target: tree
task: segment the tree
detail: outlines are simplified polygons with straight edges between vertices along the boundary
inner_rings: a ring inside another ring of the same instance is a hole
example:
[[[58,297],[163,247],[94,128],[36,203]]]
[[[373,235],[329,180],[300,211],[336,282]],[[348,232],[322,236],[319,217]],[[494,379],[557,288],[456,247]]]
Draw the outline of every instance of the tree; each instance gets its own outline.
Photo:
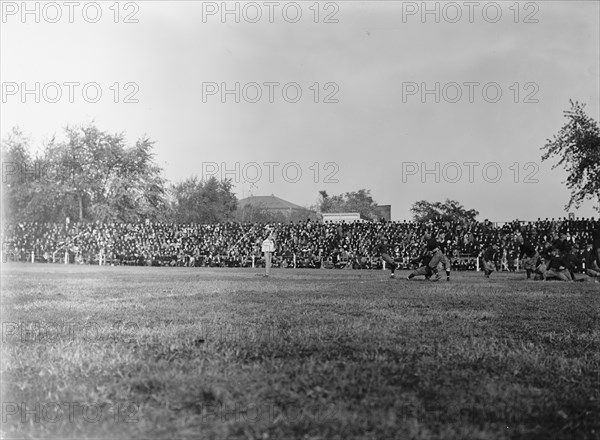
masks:
[[[319,200],[315,208],[320,212],[326,213],[333,212],[343,212],[344,199],[343,195],[339,195],[329,196],[325,190],[321,190],[319,193]]]
[[[376,219],[378,218],[377,204],[370,194],[370,190],[362,189],[355,192],[348,192],[338,195],[330,196],[323,190],[319,192],[320,197],[316,208],[323,213],[350,212],[358,212],[367,218]]]
[[[52,171],[48,165],[45,156],[32,157],[30,153],[30,141],[18,127],[14,127],[6,138],[2,140],[2,198],[3,202],[2,211],[2,220],[6,222],[21,221],[35,221],[39,222],[52,221],[56,218],[65,218],[64,199],[56,185],[56,170]]]
[[[93,125],[65,129],[66,140],[58,143],[54,138],[44,147],[42,155],[33,159],[26,152],[28,144],[17,129],[2,144],[3,162],[7,156],[19,173],[13,187],[3,184],[3,192],[7,192],[11,221],[63,222],[67,217],[78,221],[135,222],[144,220],[163,221],[167,218],[168,212],[164,180],[161,175],[162,170],[154,163],[152,151],[154,143],[145,137],[139,139],[134,146],[127,146],[123,134],[109,134],[101,131]]]
[[[166,200],[165,179],[161,176],[162,170],[154,161],[152,150],[154,143],[146,137],[139,138],[133,146],[127,146],[123,133],[111,134],[101,131],[93,125],[82,127],[65,129],[67,137],[65,142],[50,145],[46,153],[47,161],[68,172],[60,175],[58,186],[65,196],[65,203],[70,203],[69,212],[76,212],[75,218],[82,220],[97,220],[105,222],[136,222],[148,219],[152,221],[164,221],[168,212]]]
[[[207,180],[203,181],[195,177],[191,177],[183,181],[172,186],[171,191],[174,201],[174,207],[173,220],[177,223],[215,223],[233,220],[233,215],[236,209],[237,203],[237,199],[235,195],[232,191],[232,184],[230,179],[218,181],[213,175]]]
[[[540,149],[545,150],[542,156],[542,162],[556,155],[560,158],[559,162],[552,166],[552,170],[562,164],[569,175],[565,183],[571,191],[571,197],[565,207],[565,211],[572,207],[578,208],[584,200],[591,199],[597,202],[595,209],[600,212],[600,129],[597,121],[595,121],[584,112],[585,104],[570,100],[571,108],[563,113],[567,121],[558,133],[554,135],[552,140],[547,139],[546,144]]]
[[[410,209],[416,222],[424,222],[440,220],[451,222],[467,222],[475,220],[479,212],[473,209],[468,210],[461,205],[458,201],[447,199],[444,203],[438,202],[433,203],[423,200],[415,202]]]
[[[32,196],[33,190],[29,184],[28,179],[23,178],[26,176],[25,170],[32,171],[34,161],[29,152],[29,140],[18,127],[13,127],[12,131],[2,141],[1,148],[2,170],[2,221],[5,222],[14,219],[20,220],[23,218],[18,213],[24,213],[28,208],[29,202]]]

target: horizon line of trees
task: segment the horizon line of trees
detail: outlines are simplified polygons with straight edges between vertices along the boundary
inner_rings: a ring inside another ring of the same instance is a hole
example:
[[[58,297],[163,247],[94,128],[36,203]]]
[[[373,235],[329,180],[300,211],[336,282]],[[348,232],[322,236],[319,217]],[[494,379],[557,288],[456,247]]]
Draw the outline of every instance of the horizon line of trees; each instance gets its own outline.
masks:
[[[365,217],[375,221],[380,215],[376,202],[366,188],[333,196],[320,190],[318,203],[302,210],[294,210],[287,213],[270,211],[266,207],[247,205],[239,209],[231,179],[219,180],[213,176],[205,180],[193,176],[176,183],[169,184],[162,176],[162,169],[155,163],[153,150],[154,142],[142,135],[133,145],[127,145],[124,134],[108,134],[91,124],[83,127],[65,127],[65,140],[57,141],[55,137],[45,144],[36,156],[31,155],[29,141],[17,127],[2,142],[2,221],[6,223],[17,222],[62,223],[68,218],[73,221],[128,222],[209,223],[229,221],[266,223],[271,222],[293,222],[319,219],[319,213],[344,212],[358,212]],[[415,220],[421,221],[450,216],[476,216],[478,211],[464,209],[457,201],[451,201],[452,209],[441,203],[434,204],[419,200],[413,207]]]
[[[93,123],[86,126],[65,128],[65,140],[59,141],[54,137],[43,145],[40,153],[32,156],[28,139],[17,126],[1,141],[2,178],[2,222],[63,222],[68,218],[75,221],[128,222],[213,223],[228,221],[269,223],[317,219],[319,213],[342,212],[357,212],[369,219],[378,219],[380,214],[376,202],[367,188],[332,196],[322,189],[315,205],[288,214],[273,212],[263,207],[249,206],[239,209],[231,180],[218,180],[213,176],[204,181],[193,176],[176,183],[169,183],[162,175],[163,169],[155,162],[154,143],[145,134],[132,145],[128,145],[123,133],[112,134],[99,130]],[[600,128],[597,122],[584,113],[585,105],[571,101],[571,108],[563,113],[567,121],[557,134],[543,146],[542,161],[558,156],[559,160],[552,168],[563,165],[569,174],[566,184],[571,191],[571,197],[564,209],[579,207],[584,200],[592,200],[598,203],[593,207],[600,213]],[[475,220],[479,213],[476,209],[467,209],[455,200],[447,199],[443,202],[416,201],[411,208],[414,220],[420,222],[438,219],[446,221],[463,220]]]

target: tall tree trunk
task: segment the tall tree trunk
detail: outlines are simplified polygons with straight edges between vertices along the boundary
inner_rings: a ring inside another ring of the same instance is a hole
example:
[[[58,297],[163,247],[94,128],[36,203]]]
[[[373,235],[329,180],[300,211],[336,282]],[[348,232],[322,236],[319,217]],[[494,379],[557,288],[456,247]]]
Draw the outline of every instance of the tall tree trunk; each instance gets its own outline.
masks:
[[[80,194],[78,195],[79,209],[79,220],[80,222],[83,221],[83,204],[82,195]]]

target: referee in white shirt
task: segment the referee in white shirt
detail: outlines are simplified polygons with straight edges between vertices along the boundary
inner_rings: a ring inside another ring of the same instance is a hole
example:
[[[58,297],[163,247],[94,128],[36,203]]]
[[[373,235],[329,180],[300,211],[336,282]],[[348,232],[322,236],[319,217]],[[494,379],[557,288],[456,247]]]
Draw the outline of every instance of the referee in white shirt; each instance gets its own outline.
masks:
[[[265,272],[264,277],[268,277],[270,272],[272,252],[274,252],[275,248],[275,243],[273,238],[273,234],[272,230],[268,228],[268,233],[267,237],[263,240],[262,245],[262,252],[264,253],[265,261]]]

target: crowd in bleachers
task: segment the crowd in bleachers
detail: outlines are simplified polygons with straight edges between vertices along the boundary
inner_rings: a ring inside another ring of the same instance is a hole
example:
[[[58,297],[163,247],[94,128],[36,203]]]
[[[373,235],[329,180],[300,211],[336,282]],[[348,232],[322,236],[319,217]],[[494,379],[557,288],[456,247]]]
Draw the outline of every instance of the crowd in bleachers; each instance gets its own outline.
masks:
[[[501,224],[489,222],[391,222],[320,223],[310,221],[272,225],[276,239],[274,267],[379,269],[383,264],[373,250],[381,237],[386,237],[394,251],[394,258],[400,268],[411,269],[415,267],[424,242],[425,232],[434,233],[439,237],[447,256],[452,260],[452,270],[474,270],[482,250],[494,242],[499,245],[498,270],[516,270],[519,251],[515,237],[519,233],[536,246],[541,255],[558,238],[566,239],[570,244],[575,261],[579,262],[577,270],[582,271],[591,247],[592,230],[600,223],[590,219],[549,219],[530,222],[513,222]],[[243,224],[230,222],[210,225],[193,224],[121,223],[84,223],[73,222],[66,224],[34,223],[7,224],[2,227],[3,260],[95,264],[173,266],[245,267],[262,264],[261,243],[265,236],[265,224]]]

